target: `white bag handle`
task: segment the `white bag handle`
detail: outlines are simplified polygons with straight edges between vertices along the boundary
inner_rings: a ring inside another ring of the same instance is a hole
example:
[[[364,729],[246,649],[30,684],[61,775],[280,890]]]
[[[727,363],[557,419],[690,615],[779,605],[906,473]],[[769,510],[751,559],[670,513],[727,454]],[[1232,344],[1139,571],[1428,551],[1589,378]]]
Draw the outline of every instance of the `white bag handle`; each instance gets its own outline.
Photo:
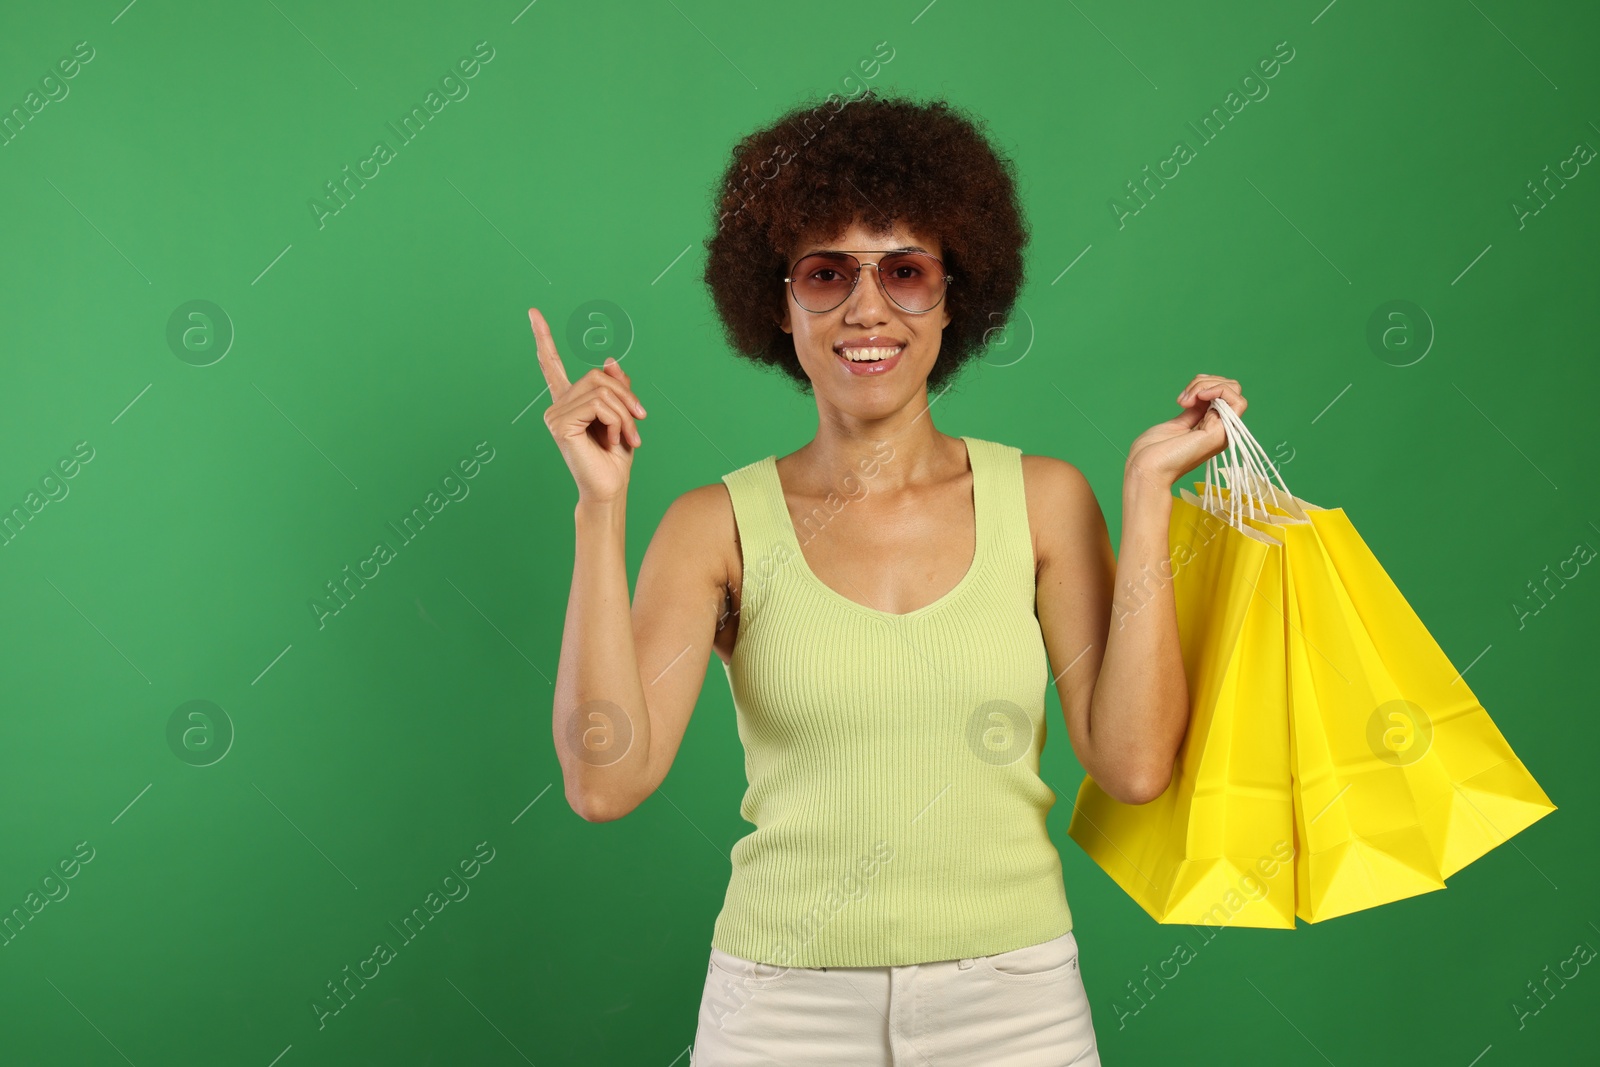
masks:
[[[1300,511],[1282,476],[1259,443],[1224,398],[1213,398],[1210,407],[1218,413],[1228,439],[1223,454],[1228,458],[1220,468],[1215,456],[1208,460],[1202,506],[1220,516],[1224,513],[1222,494],[1215,488],[1222,484],[1229,490],[1226,502],[1226,515],[1230,524],[1239,528],[1247,511],[1252,517],[1265,518],[1264,508],[1257,506],[1268,499],[1276,506],[1293,514]],[[1277,485],[1273,485],[1272,476],[1277,478]]]
[[[1251,497],[1258,495],[1256,484],[1261,479],[1252,455],[1247,450],[1241,455],[1241,436],[1234,424],[1218,412],[1226,433],[1226,443],[1221,454],[1225,458],[1220,467],[1216,456],[1208,460],[1202,505],[1214,514],[1225,516],[1232,526],[1242,529],[1242,516]],[[1219,489],[1224,484],[1230,491],[1225,501]],[[1216,407],[1218,402],[1214,400],[1211,406]]]
[[[1292,500],[1292,495],[1285,482],[1282,475],[1271,461],[1265,450],[1244,425],[1241,419],[1221,397],[1213,399],[1212,407],[1217,410],[1224,423],[1233,427],[1242,443],[1251,450],[1264,466],[1253,466],[1253,472],[1260,477],[1261,485],[1273,495],[1274,503],[1278,503],[1277,492],[1268,476],[1268,472],[1277,478],[1277,486],[1282,489],[1284,495]]]

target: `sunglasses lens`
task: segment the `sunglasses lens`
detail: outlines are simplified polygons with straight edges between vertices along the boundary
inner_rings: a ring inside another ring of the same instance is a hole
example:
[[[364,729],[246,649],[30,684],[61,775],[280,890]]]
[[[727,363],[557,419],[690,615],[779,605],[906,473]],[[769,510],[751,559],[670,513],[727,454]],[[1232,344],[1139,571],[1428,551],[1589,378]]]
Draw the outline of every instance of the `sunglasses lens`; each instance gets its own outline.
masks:
[[[892,299],[904,310],[915,313],[931,310],[943,297],[945,289],[944,273],[941,264],[931,256],[919,253],[893,253],[880,258],[877,268],[883,287]],[[841,253],[822,253],[805,257],[795,268],[792,286],[797,304],[810,312],[825,312],[839,306],[851,294],[859,266],[852,256]]]
[[[792,288],[797,303],[807,311],[820,312],[830,310],[843,302],[852,290],[857,265],[851,256],[841,254],[816,254],[803,258],[794,270]]]
[[[912,312],[924,312],[935,306],[942,297],[944,288],[943,273],[938,262],[931,257],[920,253],[898,253],[883,257],[879,264],[879,273],[887,293],[903,308]]]

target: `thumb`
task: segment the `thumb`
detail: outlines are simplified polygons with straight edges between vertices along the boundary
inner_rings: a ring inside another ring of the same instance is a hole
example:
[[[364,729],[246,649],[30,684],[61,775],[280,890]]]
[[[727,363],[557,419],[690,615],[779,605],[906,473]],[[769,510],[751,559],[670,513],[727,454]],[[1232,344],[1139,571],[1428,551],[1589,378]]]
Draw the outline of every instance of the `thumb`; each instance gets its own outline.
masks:
[[[1209,416],[1215,418],[1215,412],[1211,410],[1208,404],[1201,404],[1197,403],[1186,408],[1170,420],[1169,424],[1181,429],[1188,430],[1194,429],[1204,419]]]
[[[1227,437],[1226,428],[1221,417],[1216,410],[1207,405],[1202,416],[1198,420],[1197,424],[1192,427],[1193,432],[1204,436],[1208,442],[1214,444],[1216,450],[1220,451],[1227,446]]]

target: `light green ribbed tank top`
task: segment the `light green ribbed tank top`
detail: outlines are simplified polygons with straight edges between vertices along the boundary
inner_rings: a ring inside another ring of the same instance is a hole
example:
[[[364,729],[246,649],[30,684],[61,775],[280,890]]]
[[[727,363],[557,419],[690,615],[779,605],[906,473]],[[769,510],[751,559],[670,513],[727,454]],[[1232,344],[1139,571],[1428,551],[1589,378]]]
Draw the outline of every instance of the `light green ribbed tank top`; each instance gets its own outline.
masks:
[[[901,616],[860,605],[825,585],[809,568],[784,500],[773,455],[724,475],[735,513],[743,564],[739,628],[731,662],[724,664],[735,706],[748,786],[739,811],[755,828],[733,846],[730,880],[711,945],[738,957],[784,966],[818,967],[899,965],[987,955],[1053,939],[1072,928],[1058,852],[1046,832],[1046,817],[1057,796],[1038,776],[1049,661],[1035,610],[1035,566],[1025,504],[1020,448],[964,436],[972,472],[977,532],[975,557],[961,582],[935,602]],[[807,536],[827,536],[825,521],[849,502],[841,495],[800,523]],[[871,490],[872,467],[847,487],[857,497]]]

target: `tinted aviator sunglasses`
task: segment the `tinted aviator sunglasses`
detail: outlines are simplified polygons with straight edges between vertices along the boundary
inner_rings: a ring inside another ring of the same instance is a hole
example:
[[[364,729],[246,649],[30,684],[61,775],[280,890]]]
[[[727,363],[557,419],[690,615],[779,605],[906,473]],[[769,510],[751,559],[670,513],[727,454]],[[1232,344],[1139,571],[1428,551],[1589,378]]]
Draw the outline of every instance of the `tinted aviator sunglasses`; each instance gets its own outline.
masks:
[[[924,314],[941,304],[953,276],[947,275],[941,260],[927,253],[904,251],[884,253],[877,262],[864,263],[846,251],[831,251],[812,254],[801,258],[785,278],[798,305],[808,312],[823,313],[839,307],[855,290],[864,266],[873,267],[885,292],[896,305],[908,313]]]

